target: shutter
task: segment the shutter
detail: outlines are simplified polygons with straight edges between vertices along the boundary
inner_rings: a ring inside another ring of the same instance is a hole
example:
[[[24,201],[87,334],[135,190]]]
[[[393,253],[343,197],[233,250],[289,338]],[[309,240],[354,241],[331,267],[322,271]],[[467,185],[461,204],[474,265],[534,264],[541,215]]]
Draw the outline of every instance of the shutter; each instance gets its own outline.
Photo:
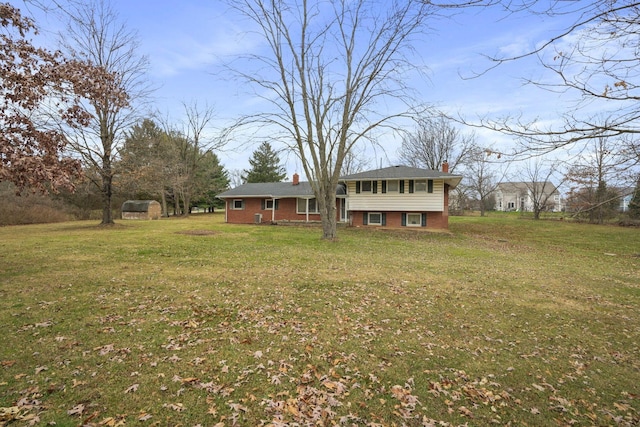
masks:
[[[279,209],[279,199],[276,199],[274,202],[274,209],[277,210]]]
[[[356,181],[356,194],[359,194],[361,191],[361,185],[360,181]]]
[[[428,180],[427,185],[427,192],[429,193],[433,193],[433,180]]]
[[[381,216],[381,220],[382,226],[386,226],[386,213],[382,213]]]
[[[261,202],[261,210],[265,210],[265,199],[262,199]]]
[[[382,192],[383,194],[387,192],[387,182],[388,181],[384,180],[382,182]]]
[[[399,183],[399,187],[400,193],[404,193],[405,182],[404,180],[400,180]]]
[[[406,226],[407,216],[407,214],[406,213],[402,213],[401,216],[401,226]]]
[[[363,225],[367,225],[368,224],[367,220],[368,222],[368,216],[367,212],[363,212]]]
[[[422,227],[426,227],[427,223],[427,215],[426,213],[422,213],[421,216],[421,223]]]
[[[378,193],[377,192],[378,184],[377,186],[378,182],[377,181],[373,181],[372,186],[373,195],[374,194]]]
[[[414,193],[414,180],[409,180],[409,193]]]

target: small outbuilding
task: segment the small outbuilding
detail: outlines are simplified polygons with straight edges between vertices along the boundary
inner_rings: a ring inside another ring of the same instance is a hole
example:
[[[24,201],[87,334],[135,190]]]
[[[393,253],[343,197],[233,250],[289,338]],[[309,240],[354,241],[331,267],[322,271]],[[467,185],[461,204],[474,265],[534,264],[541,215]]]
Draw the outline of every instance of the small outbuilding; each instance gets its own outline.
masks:
[[[122,211],[122,219],[160,219],[162,211],[160,203],[154,200],[128,200],[123,203],[121,211]]]

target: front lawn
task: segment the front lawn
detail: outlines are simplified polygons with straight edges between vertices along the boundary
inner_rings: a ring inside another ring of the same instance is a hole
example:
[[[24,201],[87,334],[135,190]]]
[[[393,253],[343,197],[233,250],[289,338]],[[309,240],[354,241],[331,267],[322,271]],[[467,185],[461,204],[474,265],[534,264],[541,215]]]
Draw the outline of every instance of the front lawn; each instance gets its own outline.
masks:
[[[514,216],[452,217],[449,233],[340,228],[338,242],[322,241],[319,228],[226,225],[221,214],[155,221],[121,221],[113,228],[99,228],[94,221],[0,228],[0,425],[176,426],[335,425],[406,426],[563,425],[638,425],[640,421],[640,233],[638,229],[522,219]]]

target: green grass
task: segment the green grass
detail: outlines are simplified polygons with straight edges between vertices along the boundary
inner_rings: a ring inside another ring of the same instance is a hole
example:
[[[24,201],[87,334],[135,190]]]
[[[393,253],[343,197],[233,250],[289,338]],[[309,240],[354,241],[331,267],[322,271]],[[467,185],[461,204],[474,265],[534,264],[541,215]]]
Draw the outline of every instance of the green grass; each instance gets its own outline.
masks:
[[[554,221],[537,221],[501,215],[450,218],[450,234],[349,228],[339,230],[338,242],[322,241],[318,228],[226,225],[219,214],[158,221],[121,221],[113,228],[100,228],[90,221],[0,228],[0,322],[4,326],[0,343],[0,424],[79,425],[112,426],[128,424],[156,426],[234,425],[473,425],[638,425],[640,418],[640,230]]]

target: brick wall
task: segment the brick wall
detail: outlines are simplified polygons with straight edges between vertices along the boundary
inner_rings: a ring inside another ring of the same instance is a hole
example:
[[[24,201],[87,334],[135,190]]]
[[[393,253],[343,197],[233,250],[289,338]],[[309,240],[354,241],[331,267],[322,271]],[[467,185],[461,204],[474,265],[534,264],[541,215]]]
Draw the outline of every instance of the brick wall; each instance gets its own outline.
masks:
[[[431,229],[448,229],[448,217],[444,215],[444,212],[426,212],[427,216],[427,224],[426,228]],[[385,212],[386,218],[386,223],[385,227],[393,228],[415,228],[413,227],[402,226],[402,212]],[[364,225],[364,218],[365,212],[357,211],[351,211],[352,219],[352,225],[355,226],[380,227],[379,225]],[[419,228],[421,227],[414,227]]]
[[[229,208],[234,205],[232,199],[226,200],[227,218],[227,223],[244,224],[251,224],[255,222],[255,214],[258,213],[262,214],[262,222],[268,222],[272,221],[272,209],[262,209],[262,204],[265,199],[259,198],[244,198],[244,209],[238,210]],[[306,221],[307,217],[305,214],[299,214],[296,212],[297,206],[297,199],[293,198],[287,199],[278,199],[278,209],[275,210],[274,220],[302,221]],[[309,214],[308,221],[320,221],[320,214]]]

